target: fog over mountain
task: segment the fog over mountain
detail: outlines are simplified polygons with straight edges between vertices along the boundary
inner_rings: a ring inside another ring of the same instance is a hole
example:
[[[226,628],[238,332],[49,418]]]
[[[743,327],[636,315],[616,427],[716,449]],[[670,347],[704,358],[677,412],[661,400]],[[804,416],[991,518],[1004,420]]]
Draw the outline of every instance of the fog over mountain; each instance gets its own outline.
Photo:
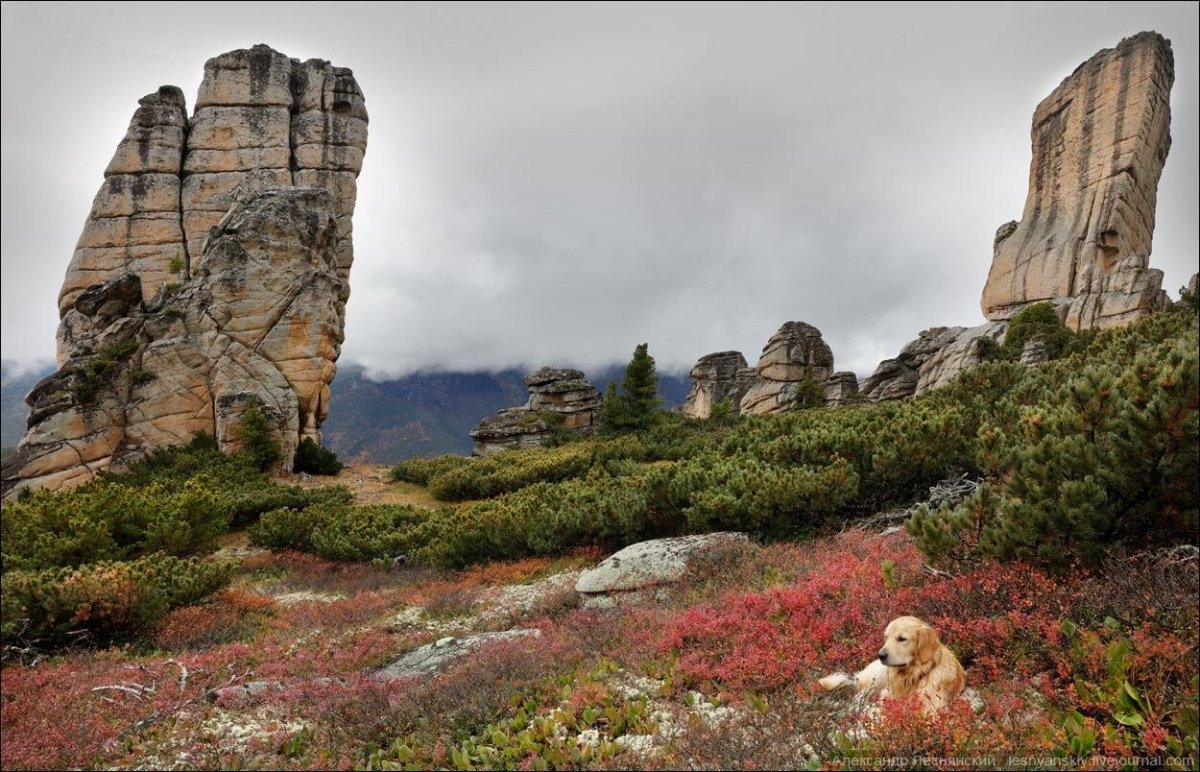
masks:
[[[343,361],[361,364],[372,377],[401,377],[415,372],[521,370],[547,364],[593,369],[627,361],[635,345],[646,340],[662,371],[684,372],[702,353],[739,348],[750,362],[782,321],[803,320],[820,327],[841,368],[866,374],[927,326],[981,322],[979,303],[997,225],[1020,216],[1029,178],[1030,118],[1039,100],[1092,53],[1142,29],[1155,29],[1171,39],[1176,62],[1171,151],[1160,186],[1152,266],[1164,270],[1171,294],[1197,269],[1198,7],[1191,3],[1115,3],[1096,13],[1076,5],[460,4],[290,4],[285,14],[277,4],[4,4],[3,20],[3,357],[24,362],[53,355],[57,289],[106,164],[140,96],[173,82],[193,104],[203,61],[221,52],[262,42],[298,58],[321,57],[352,68],[365,93],[372,124],[355,221],[356,252]]]

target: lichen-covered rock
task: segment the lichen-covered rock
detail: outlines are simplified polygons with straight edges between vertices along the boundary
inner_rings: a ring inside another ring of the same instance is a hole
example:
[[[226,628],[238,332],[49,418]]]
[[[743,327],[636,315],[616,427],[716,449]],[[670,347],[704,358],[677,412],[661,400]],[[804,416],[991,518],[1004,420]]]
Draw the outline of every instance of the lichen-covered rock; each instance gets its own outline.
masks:
[[[515,641],[525,639],[535,640],[541,636],[541,630],[533,628],[478,633],[461,637],[445,637],[407,653],[371,674],[374,680],[386,682],[396,679],[431,676],[442,666],[463,656],[471,654],[485,645],[505,641]]]
[[[976,365],[981,361],[978,340],[984,336],[1000,342],[1007,327],[1007,322],[989,322],[973,328],[955,327],[940,327],[930,328],[919,333],[918,338],[905,345],[897,357],[882,361],[873,374],[863,382],[860,392],[863,399],[875,402],[907,398],[948,383],[963,370]]]
[[[368,114],[352,72],[320,60],[301,62],[259,45],[212,58],[206,65],[195,113],[189,122],[182,91],[169,85],[143,98],[107,169],[69,267],[59,296],[58,371],[30,394],[30,428],[16,455],[3,466],[3,489],[28,486],[57,487],[82,480],[157,447],[187,441],[196,430],[215,434],[227,450],[237,447],[232,431],[248,404],[261,403],[282,443],[285,467],[302,437],[319,438],[342,341],[352,255],[350,219],[355,207],[355,181],[366,146]]]
[[[920,332],[918,338],[906,344],[896,358],[884,360],[877,368],[861,385],[860,391],[864,398],[871,401],[882,401],[907,398],[916,392],[919,381],[919,369],[928,359],[954,341],[966,329],[961,327],[934,327]]]
[[[709,354],[700,358],[690,372],[693,384],[681,411],[690,418],[703,419],[710,417],[713,405],[722,402],[728,403],[733,413],[738,414],[742,397],[754,383],[757,378],[755,370],[749,367],[743,355],[735,350]]]
[[[533,413],[545,411],[554,414],[550,421],[563,429],[580,430],[590,430],[596,422],[602,399],[597,389],[586,380],[582,371],[544,367],[523,377],[530,396],[525,408]]]
[[[739,413],[743,415],[763,414],[788,411],[807,404],[823,403],[823,384],[833,372],[833,355],[818,329],[806,322],[786,322],[768,341],[756,366],[757,379],[740,400]]]
[[[544,367],[525,376],[524,380],[530,395],[527,405],[504,409],[484,419],[471,430],[469,435],[475,442],[472,455],[483,456],[506,450],[540,447],[554,431],[563,429],[584,435],[594,432],[598,422],[602,399],[600,393],[578,370]]]
[[[235,430],[249,405],[259,405],[279,439],[286,469],[302,437],[319,439],[318,428],[328,412],[329,388],[342,340],[344,309],[336,250],[338,225],[331,195],[320,189],[284,188],[246,197],[221,221],[188,281],[145,302],[136,273],[126,273],[80,294],[64,319],[71,354],[65,364],[31,391],[29,429],[11,463],[4,463],[4,488],[35,486],[55,488],[133,460],[151,449],[185,442],[200,430],[214,435],[226,451],[239,449]]]
[[[1078,330],[1124,324],[1165,305],[1161,272],[1147,267],[1154,227],[1157,186],[1170,146],[1170,90],[1175,76],[1170,43],[1155,32],[1142,32],[1098,53],[1070,74],[1036,109],[1033,119],[1029,192],[1021,222],[1004,224],[996,235],[993,260],[980,305],[989,320],[1008,320],[1025,305],[1046,300],[1058,304],[1067,326]]]
[[[1019,361],[1026,366],[1037,366],[1050,360],[1046,348],[1044,336],[1039,335],[1035,335],[1025,341]]]
[[[71,309],[76,298],[87,288],[126,272],[138,274],[145,299],[151,297],[161,285],[179,280],[183,269],[180,191],[187,122],[185,100],[180,88],[167,85],[141,99],[127,130],[105,172],[105,179],[96,195],[87,221],[78,241],[58,298],[60,317]],[[67,354],[59,348],[60,365]]]
[[[746,534],[730,532],[717,532],[708,534],[654,539],[630,545],[607,558],[594,568],[583,572],[576,583],[576,591],[588,596],[634,591],[679,581],[684,575],[690,562],[697,556],[733,544],[741,544],[747,541]]]
[[[848,371],[840,371],[831,375],[824,385],[826,406],[835,407],[849,404],[857,400],[859,389],[856,373]]]
[[[940,341],[941,345],[927,355],[918,367],[918,381],[915,391],[915,395],[920,395],[931,389],[947,384],[963,371],[982,362],[979,340],[984,337],[998,343],[1002,342],[1008,326],[1007,322],[995,321],[969,328],[948,328],[957,331],[952,337]]]

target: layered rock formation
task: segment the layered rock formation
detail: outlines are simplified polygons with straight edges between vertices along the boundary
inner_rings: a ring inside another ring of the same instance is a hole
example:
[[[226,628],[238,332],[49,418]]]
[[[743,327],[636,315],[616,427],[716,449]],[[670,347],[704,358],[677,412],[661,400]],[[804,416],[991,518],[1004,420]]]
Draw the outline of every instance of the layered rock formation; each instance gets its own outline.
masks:
[[[824,385],[825,402],[827,407],[837,407],[858,401],[859,387],[856,373],[848,371],[840,371],[831,375]]]
[[[1030,302],[1051,301],[1058,305],[1067,325],[1076,330],[1124,324],[1166,304],[1161,272],[1147,267],[1154,226],[1157,185],[1170,147],[1169,93],[1175,76],[1170,43],[1154,32],[1142,32],[1096,54],[1069,76],[1037,107],[1033,119],[1029,193],[1021,221],[1004,224],[996,233],[993,260],[980,305],[989,321],[1008,319]]]
[[[860,394],[868,401],[881,401],[901,399],[920,394],[949,382],[962,370],[980,363],[981,358],[977,341],[984,337],[1000,342],[1007,327],[1007,322],[990,322],[973,328],[955,327],[935,327],[920,332],[918,338],[906,344],[896,358],[884,360],[861,385]]]
[[[723,402],[729,403],[733,415],[739,412],[742,398],[758,379],[754,368],[749,368],[743,355],[736,351],[726,351],[706,355],[700,358],[690,372],[693,384],[681,411],[690,418],[704,419],[710,416],[713,405]]]
[[[857,377],[851,372],[833,373],[833,355],[818,329],[805,322],[786,322],[768,341],[755,368],[748,367],[742,353],[735,351],[718,352],[701,357],[689,373],[694,383],[681,411],[688,417],[702,419],[710,417],[714,404],[727,402],[735,416],[783,412],[818,405],[839,405],[853,400],[858,391]]]
[[[523,377],[530,395],[527,405],[502,410],[484,419],[470,431],[469,435],[475,442],[472,455],[485,456],[499,451],[540,446],[550,434],[561,428],[581,434],[589,434],[595,431],[602,402],[600,392],[577,370],[544,367]]]
[[[342,340],[352,251],[350,219],[355,205],[355,180],[365,151],[367,118],[363,97],[350,71],[317,59],[302,63],[262,45],[221,55],[207,62],[195,113],[189,123],[182,91],[169,85],[142,99],[107,169],[59,294],[58,370],[30,393],[29,432],[2,471],[5,492],[16,486],[59,487],[135,458],[151,449],[188,440],[197,430],[213,433],[227,451],[238,447],[232,431],[246,406],[259,403],[279,436],[287,468],[301,437],[319,438]]]
[[[740,400],[739,413],[745,415],[783,412],[824,399],[824,384],[833,371],[833,355],[818,329],[803,322],[787,322],[769,339],[756,366],[757,380]]]

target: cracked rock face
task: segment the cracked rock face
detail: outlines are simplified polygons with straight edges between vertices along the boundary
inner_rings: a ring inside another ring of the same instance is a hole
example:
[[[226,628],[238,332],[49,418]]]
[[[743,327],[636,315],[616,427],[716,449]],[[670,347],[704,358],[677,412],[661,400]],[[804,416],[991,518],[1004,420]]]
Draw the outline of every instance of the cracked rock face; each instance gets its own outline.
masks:
[[[918,338],[906,344],[896,358],[884,360],[862,384],[861,393],[864,399],[875,402],[901,399],[920,394],[948,383],[964,370],[979,364],[981,360],[978,340],[985,337],[997,342],[1002,341],[1008,322],[988,322],[973,328],[953,327],[935,327],[920,332]]]
[[[700,358],[690,372],[693,384],[682,408],[683,413],[691,418],[705,419],[710,416],[713,405],[728,401],[732,413],[737,414],[743,397],[757,379],[756,371],[748,366],[743,354],[736,351],[725,351],[706,355]]]
[[[1157,33],[1144,32],[1121,41],[1115,48],[1102,50],[1078,67],[1034,112],[1029,192],[1021,222],[1007,223],[996,232],[993,261],[980,304],[988,320],[1007,320],[1027,304],[1048,300],[1058,305],[1068,326],[1077,330],[1122,325],[1165,305],[1161,271],[1148,268],[1155,217],[1157,186],[1170,146],[1170,91],[1175,74],[1170,43]]]
[[[207,63],[194,115],[188,120],[182,91],[169,85],[142,99],[105,174],[59,293],[58,369],[26,398],[32,409],[26,437],[3,468],[3,492],[26,486],[56,488],[84,480],[162,446],[186,442],[198,430],[215,435],[225,450],[237,449],[232,430],[249,404],[260,403],[281,443],[286,469],[301,438],[319,439],[342,341],[353,251],[351,238],[356,179],[366,146],[367,118],[363,98],[351,72],[321,60],[299,61],[261,45],[220,55]]]

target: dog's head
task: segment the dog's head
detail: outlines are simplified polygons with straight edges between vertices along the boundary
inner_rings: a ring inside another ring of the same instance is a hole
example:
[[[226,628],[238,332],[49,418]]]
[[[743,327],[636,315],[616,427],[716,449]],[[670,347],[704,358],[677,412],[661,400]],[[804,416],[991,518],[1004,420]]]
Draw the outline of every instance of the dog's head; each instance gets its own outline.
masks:
[[[885,629],[885,642],[883,647],[878,653],[879,662],[887,667],[904,668],[913,664],[931,661],[940,645],[936,632],[926,623],[916,617],[907,616],[894,619]]]

